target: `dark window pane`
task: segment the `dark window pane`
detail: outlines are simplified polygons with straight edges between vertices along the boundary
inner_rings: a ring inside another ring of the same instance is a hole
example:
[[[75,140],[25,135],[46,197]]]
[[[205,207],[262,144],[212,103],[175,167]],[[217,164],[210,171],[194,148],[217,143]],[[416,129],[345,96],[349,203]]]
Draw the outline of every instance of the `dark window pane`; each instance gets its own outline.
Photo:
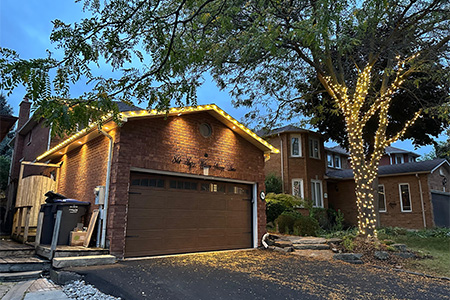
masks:
[[[184,185],[182,181],[177,181],[177,188],[179,189],[183,189],[184,187]]]
[[[134,186],[141,184],[140,183],[140,179],[136,179],[132,180],[132,181],[131,185]]]
[[[164,186],[165,181],[162,179],[158,179],[157,182],[157,187],[159,187],[163,188]]]
[[[149,180],[147,179],[141,179],[141,181],[140,185],[143,186],[148,186],[149,184]]]
[[[220,192],[226,193],[225,192],[225,185],[220,185],[220,183],[217,187],[217,191]]]
[[[197,183],[191,182],[190,187],[191,190],[197,190]]]
[[[201,191],[210,191],[209,184],[206,183],[202,183],[201,186]]]
[[[149,186],[154,187],[156,187],[156,179],[150,179],[149,182]]]
[[[411,210],[411,205],[409,191],[408,185],[401,185],[401,199],[404,211],[408,211]]]
[[[171,180],[170,183],[170,188],[172,188],[176,189],[177,187],[177,181]]]

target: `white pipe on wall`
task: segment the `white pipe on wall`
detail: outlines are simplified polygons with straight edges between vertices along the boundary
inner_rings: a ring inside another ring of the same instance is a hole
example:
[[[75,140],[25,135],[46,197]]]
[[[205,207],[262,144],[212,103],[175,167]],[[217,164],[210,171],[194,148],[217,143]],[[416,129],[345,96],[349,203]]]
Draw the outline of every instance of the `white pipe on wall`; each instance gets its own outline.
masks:
[[[107,219],[108,207],[108,203],[110,184],[110,177],[112,160],[113,148],[114,141],[113,137],[103,130],[99,129],[100,132],[110,140],[108,154],[107,172],[106,177],[105,192],[105,196],[104,205],[102,213],[102,229],[101,242],[100,246],[105,249],[106,239],[106,231]]]

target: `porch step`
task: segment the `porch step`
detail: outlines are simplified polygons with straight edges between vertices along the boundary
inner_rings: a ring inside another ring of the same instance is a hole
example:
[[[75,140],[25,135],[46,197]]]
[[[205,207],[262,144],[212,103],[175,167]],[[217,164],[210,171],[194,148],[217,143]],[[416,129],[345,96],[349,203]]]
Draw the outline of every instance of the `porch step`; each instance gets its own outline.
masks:
[[[293,244],[294,249],[299,250],[330,250],[330,246],[327,244]]]
[[[65,257],[91,256],[92,255],[105,255],[109,254],[109,250],[101,248],[87,248],[80,246],[62,246],[57,246],[54,254],[54,258]],[[51,259],[51,253],[49,245],[39,245],[36,249],[36,254],[47,259]]]
[[[58,257],[53,259],[52,264],[53,268],[61,268],[76,267],[85,266],[100,265],[115,264],[116,260],[115,256],[111,255],[93,255],[89,256],[67,257]]]
[[[35,257],[22,257],[11,256],[5,257],[0,258],[0,273],[15,272],[41,271],[48,271],[50,268],[50,261],[46,260]]]
[[[34,248],[30,248],[26,247],[28,248],[18,249],[13,249],[15,250],[10,249],[4,250],[0,250],[0,257],[5,257],[12,256],[17,257],[17,256],[21,257],[32,256],[36,253],[35,252]]]
[[[27,271],[25,272],[18,272],[4,273],[0,273],[0,282],[16,282],[40,278],[42,274],[42,271]]]

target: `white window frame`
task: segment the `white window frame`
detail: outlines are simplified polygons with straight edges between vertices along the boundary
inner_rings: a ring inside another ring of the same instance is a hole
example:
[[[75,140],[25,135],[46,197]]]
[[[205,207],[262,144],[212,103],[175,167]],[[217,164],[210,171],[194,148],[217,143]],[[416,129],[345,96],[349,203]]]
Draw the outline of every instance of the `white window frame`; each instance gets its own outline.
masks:
[[[292,179],[292,195],[297,196],[303,199],[304,199],[304,188],[303,179],[301,178],[294,178],[296,179]],[[296,181],[300,182],[300,195],[295,195],[294,192],[294,184]]]
[[[413,156],[409,156],[409,162],[415,162],[415,158]]]
[[[403,164],[404,162],[404,158],[403,154],[396,154],[395,157],[395,164]],[[400,158],[400,163],[398,163],[397,158]]]
[[[320,151],[320,143],[319,139],[315,138],[309,138],[309,157],[317,159],[319,159],[321,158]],[[317,156],[318,157],[314,156],[314,143],[311,142],[317,142]],[[311,148],[311,144],[313,148],[312,150]]]
[[[334,166],[334,158],[333,154],[329,153],[327,155],[327,167],[329,167],[333,168]],[[329,159],[331,156],[331,163],[330,165],[330,161]]]
[[[386,209],[382,210],[380,208],[378,203],[378,211],[381,212],[387,212],[386,199],[386,190],[384,184],[379,184],[378,187],[378,197],[380,197],[379,188],[380,187],[384,188],[383,189],[383,193],[384,205],[384,207]]]
[[[302,155],[302,148],[301,135],[291,135],[290,138],[290,151],[291,157],[301,157]],[[293,140],[294,138],[298,139],[298,145],[299,149],[298,154],[299,155],[293,154]]]
[[[334,160],[334,162],[336,162],[336,159],[338,159],[339,163],[339,167],[336,163],[334,163],[335,167],[335,168],[340,169],[342,169],[342,161],[340,155],[335,155]]]
[[[399,196],[401,208],[401,212],[412,212],[412,202],[410,188],[409,183],[399,183]],[[402,185],[407,185],[408,187],[408,192],[410,205],[410,209],[409,210],[405,210],[403,207],[402,191],[401,188]]]
[[[313,179],[311,181],[311,199],[313,202],[313,207],[318,207],[322,208],[324,207],[323,192],[323,185],[321,180],[317,180]],[[320,200],[318,204],[320,205],[316,205],[316,202],[313,196],[313,190],[312,186],[314,183],[315,194],[317,194],[316,185],[317,184],[321,185],[320,186],[320,198],[317,200]]]

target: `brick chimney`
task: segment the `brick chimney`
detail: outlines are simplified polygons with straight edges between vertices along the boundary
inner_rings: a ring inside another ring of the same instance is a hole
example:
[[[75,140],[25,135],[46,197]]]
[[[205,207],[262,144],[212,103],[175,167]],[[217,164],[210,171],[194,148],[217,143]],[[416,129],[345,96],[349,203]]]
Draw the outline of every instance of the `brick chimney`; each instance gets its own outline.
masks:
[[[31,101],[30,103],[27,97],[24,97],[22,102],[21,102],[19,106],[20,106],[17,129],[20,129],[28,120],[30,115]]]

